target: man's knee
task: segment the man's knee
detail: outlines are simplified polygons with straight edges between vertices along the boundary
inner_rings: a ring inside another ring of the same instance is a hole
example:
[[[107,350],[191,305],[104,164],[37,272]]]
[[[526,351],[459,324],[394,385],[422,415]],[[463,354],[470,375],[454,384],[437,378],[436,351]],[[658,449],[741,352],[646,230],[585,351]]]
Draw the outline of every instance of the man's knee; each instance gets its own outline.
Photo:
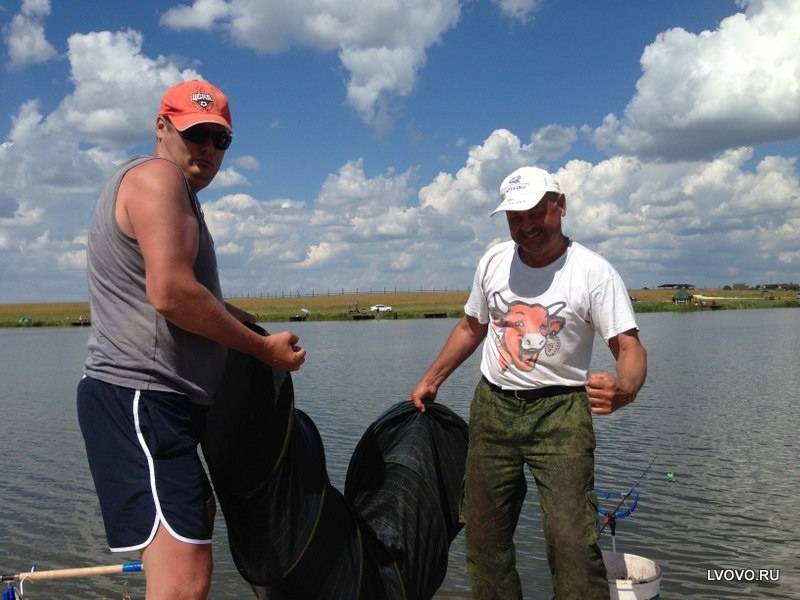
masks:
[[[488,553],[485,548],[478,548],[471,546],[468,541],[467,546],[466,566],[472,592],[474,598],[480,600],[517,600],[522,598],[519,576],[516,569],[515,550],[513,544],[501,549],[495,548]]]
[[[160,525],[154,541],[143,551],[143,560],[147,585],[147,600],[204,600],[208,597],[213,563],[210,544],[190,544],[174,538]]]

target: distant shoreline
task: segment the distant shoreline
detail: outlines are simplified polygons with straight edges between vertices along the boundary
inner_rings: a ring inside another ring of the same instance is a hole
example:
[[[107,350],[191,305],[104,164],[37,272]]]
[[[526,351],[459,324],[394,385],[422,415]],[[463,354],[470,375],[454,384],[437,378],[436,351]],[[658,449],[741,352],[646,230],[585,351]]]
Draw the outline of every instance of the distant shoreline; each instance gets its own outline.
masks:
[[[228,298],[229,302],[254,313],[260,322],[276,322],[298,320],[304,317],[308,321],[345,321],[374,316],[376,320],[389,319],[417,319],[438,316],[457,318],[463,314],[463,306],[468,296],[467,291],[438,291],[434,292],[376,292],[336,295],[288,296],[281,298]],[[800,307],[795,291],[779,290],[765,292],[758,290],[689,290],[703,299],[689,304],[673,304],[672,299],[677,291],[672,289],[643,289],[628,291],[635,299],[634,308],[637,313],[662,312],[692,312],[717,309],[728,310],[762,308],[783,308]],[[50,303],[0,304],[0,328],[24,327],[67,327],[87,324],[90,318],[87,302],[58,302]],[[370,307],[377,304],[392,306],[391,312],[371,313]]]

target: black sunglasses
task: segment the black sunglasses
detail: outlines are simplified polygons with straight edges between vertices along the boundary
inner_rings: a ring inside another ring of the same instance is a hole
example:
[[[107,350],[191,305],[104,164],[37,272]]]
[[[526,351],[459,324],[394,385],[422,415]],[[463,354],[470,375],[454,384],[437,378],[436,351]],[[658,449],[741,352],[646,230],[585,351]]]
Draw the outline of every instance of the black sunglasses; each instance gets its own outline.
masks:
[[[226,131],[218,131],[212,130],[202,125],[195,125],[183,131],[176,130],[181,136],[186,141],[197,144],[205,144],[210,138],[213,143],[214,147],[219,150],[227,150],[230,146],[232,142],[232,135]],[[174,127],[170,120],[165,117],[168,122]]]

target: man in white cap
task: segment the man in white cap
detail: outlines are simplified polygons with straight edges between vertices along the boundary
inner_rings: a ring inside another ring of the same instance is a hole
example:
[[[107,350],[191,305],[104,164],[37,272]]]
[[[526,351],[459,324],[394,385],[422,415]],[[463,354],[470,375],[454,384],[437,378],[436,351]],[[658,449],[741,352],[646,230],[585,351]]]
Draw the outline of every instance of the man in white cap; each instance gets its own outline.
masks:
[[[604,258],[562,234],[561,221],[566,214],[566,198],[556,180],[543,169],[523,166],[506,177],[500,187],[502,202],[492,213],[505,212],[512,240],[491,247],[479,261],[464,316],[454,328],[441,351],[411,393],[410,399],[422,412],[448,376],[483,342],[480,379],[472,399],[463,516],[466,526],[467,568],[475,599],[513,600],[522,598],[516,564],[513,536],[526,492],[524,465],[529,467],[537,483],[555,597],[559,599],[590,600],[610,597],[598,541],[599,527],[594,489],[594,435],[591,415],[607,415],[633,401],[646,378],[646,353],[638,338],[638,329],[627,291],[618,273]],[[595,332],[605,340],[616,361],[616,373],[588,371]]]
[[[297,346],[298,336],[288,332],[262,337],[242,323],[255,320],[254,316],[223,301],[213,242],[196,194],[212,182],[232,141],[232,121],[227,99],[221,90],[205,81],[186,81],[169,88],[162,97],[154,128],[156,143],[153,155],[132,158],[117,169],[100,195],[88,236],[87,260],[92,328],[85,370],[77,392],[78,415],[111,551],[142,551],[148,600],[201,600],[208,596],[212,566],[211,540],[215,500],[196,449],[206,412],[219,385],[225,365],[227,347],[243,352],[282,370],[297,370],[305,360],[305,351]]]

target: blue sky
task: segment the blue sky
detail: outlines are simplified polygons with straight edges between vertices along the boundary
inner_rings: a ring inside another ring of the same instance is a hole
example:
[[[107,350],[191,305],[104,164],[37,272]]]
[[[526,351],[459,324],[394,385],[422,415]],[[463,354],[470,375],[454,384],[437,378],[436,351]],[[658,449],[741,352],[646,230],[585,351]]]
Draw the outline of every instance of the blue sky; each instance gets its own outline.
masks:
[[[224,290],[229,294],[298,290],[469,287],[476,261],[487,247],[508,237],[504,218],[489,218],[501,179],[520,165],[535,164],[555,172],[567,194],[566,233],[609,258],[632,289],[680,280],[711,287],[736,282],[800,281],[800,185],[797,162],[800,125],[800,3],[793,0],[662,0],[584,2],[576,0],[300,0],[278,4],[245,0],[196,0],[192,2],[85,2],[0,0],[0,107],[0,302],[85,299],[85,241],[94,203],[107,174],[127,155],[151,152],[155,111],[163,89],[183,79],[204,78],[226,90],[232,104],[235,137],[217,181],[200,196],[218,251]]]

